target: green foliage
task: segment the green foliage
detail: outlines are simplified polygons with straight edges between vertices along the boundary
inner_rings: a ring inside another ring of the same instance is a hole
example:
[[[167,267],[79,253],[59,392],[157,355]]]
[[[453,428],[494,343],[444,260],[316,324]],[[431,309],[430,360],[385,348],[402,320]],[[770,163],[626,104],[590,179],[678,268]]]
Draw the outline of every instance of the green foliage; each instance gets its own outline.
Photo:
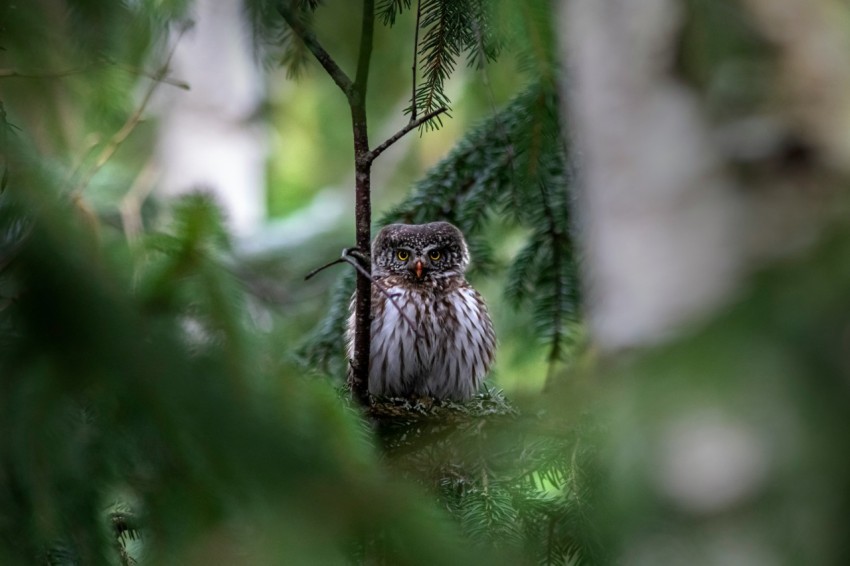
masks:
[[[370,415],[377,423],[378,434],[389,464],[403,476],[419,483],[437,495],[440,504],[450,510],[464,534],[476,548],[496,548],[512,562],[534,564],[599,563],[603,556],[587,520],[591,510],[590,489],[594,484],[588,476],[594,459],[595,427],[589,418],[564,418],[548,413],[544,407],[531,406],[520,409],[506,400],[501,392],[488,389],[466,403],[409,401],[398,399],[382,399],[370,408]]]
[[[469,63],[480,67],[497,57],[500,47],[492,32],[486,3],[481,0],[421,0],[420,8],[421,18],[419,24],[422,35],[418,50],[419,63],[423,81],[418,85],[412,105],[406,112],[411,114],[414,110],[426,114],[442,107],[450,108],[450,101],[445,91],[445,84],[455,69],[458,56],[467,51]],[[426,123],[425,128],[435,128],[442,124],[441,117]]]
[[[254,37],[255,49],[259,57],[271,66],[281,65],[287,69],[288,78],[295,78],[301,75],[312,57],[303,41],[284,22],[280,12],[281,5],[286,5],[287,9],[307,27],[312,27],[313,14],[321,4],[321,0],[246,0],[245,5]]]
[[[423,115],[443,107],[450,108],[450,100],[445,90],[446,82],[455,70],[458,58],[466,52],[469,65],[480,69],[498,56],[502,46],[492,23],[493,16],[490,4],[481,0],[417,0],[417,34],[421,34],[415,56],[421,77],[410,106],[404,112]],[[274,52],[281,52],[280,61],[287,69],[290,76],[297,76],[310,58],[304,42],[297,37],[288,26],[283,25],[278,10],[279,2],[268,0],[251,0],[248,5],[260,44],[273,46]],[[411,0],[379,0],[374,14],[384,25],[393,26],[401,13],[412,6]],[[290,2],[288,8],[307,29],[312,29],[312,16],[319,2]],[[426,129],[442,126],[441,116],[422,125]]]
[[[426,508],[377,471],[362,440],[362,428],[326,385],[290,377],[281,383],[281,392],[251,390],[249,373],[278,371],[273,367],[260,367],[241,356],[234,344],[251,338],[252,330],[241,323],[238,309],[222,298],[222,289],[232,286],[231,277],[210,254],[224,243],[216,212],[203,200],[194,197],[181,204],[173,233],[154,237],[156,245],[131,263],[109,261],[97,251],[86,228],[69,223],[60,209],[45,200],[36,207],[15,188],[16,202],[2,208],[2,226],[25,210],[39,210],[33,230],[7,269],[22,291],[2,315],[0,451],[0,556],[5,564],[32,563],[41,555],[53,563],[107,564],[121,554],[114,537],[128,531],[142,533],[145,564],[194,563],[192,547],[202,546],[208,529],[223,528],[230,549],[249,563],[266,563],[275,553],[257,519],[264,516],[283,530],[282,543],[291,562],[343,557],[349,539],[391,527],[404,545],[390,544],[387,551],[411,564],[471,559],[450,541],[445,518],[431,517],[425,530],[419,520]],[[116,497],[129,504],[137,526],[116,527],[116,515],[103,513]],[[184,323],[187,313],[205,322],[214,342],[200,346]],[[130,292],[130,269],[144,273],[138,292]],[[237,516],[253,528],[246,532],[226,525]],[[297,524],[286,518],[297,509]],[[370,500],[370,512],[361,503]]]
[[[376,15],[381,20],[384,25],[394,25],[396,21],[396,17],[405,9],[409,9],[411,6],[411,0],[379,0],[379,1],[376,7]]]
[[[657,347],[609,372],[604,378],[612,385],[600,410],[609,425],[599,449],[600,480],[595,487],[594,522],[600,530],[602,543],[617,557],[701,564],[766,561],[778,564],[841,564],[847,562],[847,508],[850,472],[850,443],[847,438],[850,368],[847,357],[850,302],[845,283],[850,280],[850,231],[845,221],[807,253],[760,272],[736,302],[699,331]]]

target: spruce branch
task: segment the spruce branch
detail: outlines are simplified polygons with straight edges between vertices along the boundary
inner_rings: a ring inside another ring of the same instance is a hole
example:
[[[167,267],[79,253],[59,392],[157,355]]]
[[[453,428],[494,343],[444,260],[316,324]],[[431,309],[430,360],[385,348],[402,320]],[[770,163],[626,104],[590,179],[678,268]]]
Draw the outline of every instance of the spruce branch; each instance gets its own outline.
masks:
[[[312,54],[350,101],[353,90],[353,84],[351,80],[321,44],[313,33],[291,8],[288,2],[282,0],[278,5],[278,12],[297,36],[301,39]]]
[[[444,83],[454,69],[456,58],[460,51],[460,47],[453,33],[458,27],[453,25],[454,15],[451,3],[440,0],[422,0],[421,9],[421,26],[425,31],[419,51],[422,62],[423,83],[418,87],[411,110],[416,107],[426,113],[440,107],[448,106],[448,99],[444,93]]]
[[[541,202],[548,226],[548,233],[551,240],[551,258],[553,274],[553,293],[555,304],[552,313],[552,334],[548,361],[549,365],[547,379],[547,384],[552,378],[554,366],[561,356],[563,337],[562,303],[565,287],[562,278],[562,272],[563,254],[566,250],[566,243],[563,236],[564,228],[558,225],[546,185],[542,180],[538,184],[541,196]]]
[[[342,258],[338,258],[319,267],[311,271],[305,276],[304,280],[307,281],[311,279],[316,275],[322,271],[331,267],[342,263],[346,261],[346,260]]]
[[[0,78],[52,79],[66,77],[85,73],[100,67],[107,67],[111,66],[122,70],[132,75],[146,77],[185,90],[190,90],[190,85],[184,81],[179,80],[166,77],[157,78],[157,73],[127,65],[105,61],[100,63],[90,62],[79,67],[55,71],[23,71],[13,68],[0,68]]]
[[[110,139],[98,155],[93,165],[71,192],[73,199],[78,199],[89,184],[94,176],[109,160],[134,130],[141,120],[142,116],[154,93],[170,70],[170,64],[177,47],[185,33],[191,28],[191,24],[186,23],[181,28],[167,55],[163,64],[154,74],[151,82],[135,111],[130,115],[124,124]]]
[[[377,7],[377,14],[383,24],[391,26],[395,24],[396,18],[405,8],[410,8],[412,0],[379,0],[379,3]]]
[[[416,84],[417,86],[417,67],[419,43],[419,36],[421,17],[421,0],[417,0],[417,8],[414,32],[414,45],[412,61],[412,79],[411,102],[410,112],[411,114],[411,123],[415,121],[417,117]]]
[[[57,71],[46,71],[42,72],[22,71],[12,68],[0,68],[0,78],[30,78],[34,79],[61,78],[84,73],[92,69],[95,65],[91,63],[80,67]]]

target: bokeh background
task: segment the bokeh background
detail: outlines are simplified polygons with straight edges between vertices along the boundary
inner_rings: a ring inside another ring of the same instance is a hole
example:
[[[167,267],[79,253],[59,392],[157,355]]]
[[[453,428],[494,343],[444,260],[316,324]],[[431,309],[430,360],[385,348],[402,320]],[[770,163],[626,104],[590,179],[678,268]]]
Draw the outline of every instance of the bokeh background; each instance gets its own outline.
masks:
[[[265,0],[34,0],[0,5],[0,564],[845,564],[850,556],[847,516],[850,505],[850,238],[846,190],[850,171],[850,10],[842,0],[528,0],[269,1]],[[467,405],[417,400],[378,402],[365,412],[347,397],[342,329],[355,279],[345,264],[304,277],[354,243],[354,169],[350,110],[343,95],[280,15],[281,6],[297,15],[350,77],[357,65],[364,7],[373,6],[375,22],[367,110],[372,148],[407,124],[418,20],[417,84],[451,107],[439,121],[411,132],[379,157],[372,169],[373,231],[388,222],[448,219],[464,229],[474,254],[470,279],[486,298],[499,336],[497,363],[485,389]]]

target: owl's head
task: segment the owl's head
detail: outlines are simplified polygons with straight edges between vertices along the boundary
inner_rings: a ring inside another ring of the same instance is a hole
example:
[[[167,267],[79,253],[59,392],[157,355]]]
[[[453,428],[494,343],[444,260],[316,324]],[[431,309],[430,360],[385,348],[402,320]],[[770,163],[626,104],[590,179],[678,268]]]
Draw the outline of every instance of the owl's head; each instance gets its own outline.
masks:
[[[394,224],[386,226],[376,236],[372,245],[372,260],[373,276],[399,275],[411,281],[425,282],[452,276],[459,276],[464,273],[469,263],[469,252],[463,235],[458,228],[447,222],[434,222],[420,225]]]

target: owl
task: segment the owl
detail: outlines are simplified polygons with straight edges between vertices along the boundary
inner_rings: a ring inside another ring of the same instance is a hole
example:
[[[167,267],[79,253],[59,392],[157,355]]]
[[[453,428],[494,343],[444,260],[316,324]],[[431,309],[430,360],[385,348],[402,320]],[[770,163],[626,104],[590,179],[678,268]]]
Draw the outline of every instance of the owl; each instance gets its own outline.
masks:
[[[490,367],[494,358],[495,336],[492,323],[482,297],[466,280],[464,274],[470,259],[467,245],[460,230],[448,222],[433,222],[420,225],[395,224],[384,227],[374,239],[371,253],[373,279],[370,365],[368,389],[371,394],[382,396],[427,396],[441,399],[464,400],[474,395]],[[355,323],[352,302],[347,334],[349,359],[353,359],[353,338]],[[379,285],[386,290],[386,295],[378,289]]]

